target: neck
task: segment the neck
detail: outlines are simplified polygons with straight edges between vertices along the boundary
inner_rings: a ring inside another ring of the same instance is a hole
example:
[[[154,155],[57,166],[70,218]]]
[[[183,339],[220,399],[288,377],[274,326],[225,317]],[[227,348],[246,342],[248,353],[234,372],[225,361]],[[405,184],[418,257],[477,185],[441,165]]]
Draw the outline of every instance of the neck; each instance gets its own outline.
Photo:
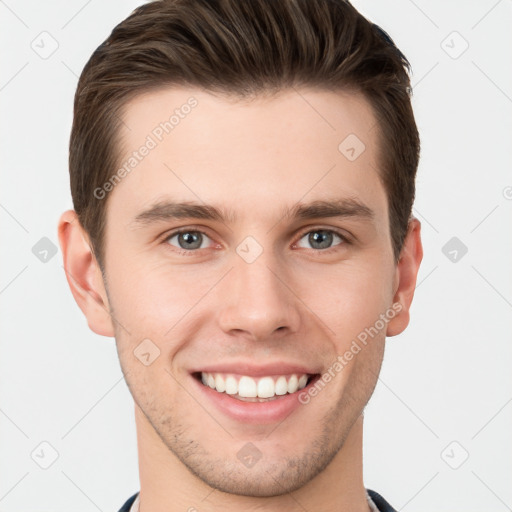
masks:
[[[359,417],[352,427],[342,447],[328,466],[319,474],[302,487],[293,492],[278,496],[266,497],[255,497],[236,495],[213,489],[190,472],[186,466],[167,448],[139,408],[135,405],[139,462],[140,490],[140,512],[212,512],[220,510],[227,512],[241,511],[284,512],[302,512],[306,510],[321,510],[327,512],[368,512],[369,508],[363,483],[362,470],[362,449],[363,415]]]

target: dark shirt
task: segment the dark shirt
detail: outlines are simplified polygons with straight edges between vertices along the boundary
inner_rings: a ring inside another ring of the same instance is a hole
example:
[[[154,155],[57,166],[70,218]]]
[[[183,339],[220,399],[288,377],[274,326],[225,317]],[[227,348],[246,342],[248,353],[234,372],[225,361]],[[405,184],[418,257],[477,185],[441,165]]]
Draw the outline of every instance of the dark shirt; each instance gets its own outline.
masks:
[[[397,512],[382,496],[373,490],[367,489],[368,493],[380,512]],[[137,497],[138,493],[136,493],[126,501],[119,511],[120,512],[129,512],[131,506]]]

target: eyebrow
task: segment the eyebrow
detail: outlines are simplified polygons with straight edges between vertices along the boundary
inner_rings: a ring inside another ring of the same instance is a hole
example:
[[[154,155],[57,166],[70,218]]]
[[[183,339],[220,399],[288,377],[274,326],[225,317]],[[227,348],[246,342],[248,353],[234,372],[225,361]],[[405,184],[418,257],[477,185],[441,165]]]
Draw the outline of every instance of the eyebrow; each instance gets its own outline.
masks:
[[[147,209],[137,214],[130,224],[133,228],[141,228],[155,223],[181,219],[197,219],[233,223],[237,220],[237,215],[232,211],[221,207],[193,202],[160,201],[154,204]],[[355,217],[364,220],[372,220],[375,216],[374,211],[358,200],[350,198],[329,201],[325,200],[317,200],[306,204],[298,203],[292,207],[286,207],[281,210],[281,217],[290,220],[318,219],[329,217],[336,217],[340,218]]]

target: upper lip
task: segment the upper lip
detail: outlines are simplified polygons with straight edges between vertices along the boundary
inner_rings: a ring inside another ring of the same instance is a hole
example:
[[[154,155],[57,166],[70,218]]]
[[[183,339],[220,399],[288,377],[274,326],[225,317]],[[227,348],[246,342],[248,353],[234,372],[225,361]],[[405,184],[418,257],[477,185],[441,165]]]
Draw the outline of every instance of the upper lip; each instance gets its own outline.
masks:
[[[301,374],[313,374],[320,373],[319,369],[299,364],[280,362],[275,362],[258,365],[245,362],[238,362],[211,364],[199,367],[190,373],[206,372],[207,373],[215,373],[236,374],[257,377],[276,375]]]

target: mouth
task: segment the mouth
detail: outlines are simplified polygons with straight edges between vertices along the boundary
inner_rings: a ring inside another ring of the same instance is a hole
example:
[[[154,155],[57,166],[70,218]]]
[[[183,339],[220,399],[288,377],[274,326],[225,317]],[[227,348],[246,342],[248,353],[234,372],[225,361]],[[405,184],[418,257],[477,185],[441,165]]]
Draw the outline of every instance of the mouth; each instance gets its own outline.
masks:
[[[204,386],[220,394],[226,395],[233,399],[244,402],[268,402],[281,399],[287,396],[296,394],[310,384],[319,377],[319,374],[297,373],[278,375],[265,375],[258,377],[231,373],[211,372],[202,371],[192,373],[193,377]]]
[[[301,399],[301,395],[307,392],[321,377],[322,366],[318,364],[310,364],[306,365],[296,362],[281,360],[267,361],[263,364],[257,364],[256,360],[250,361],[246,359],[207,365],[189,369],[190,377],[203,402],[203,410],[210,412],[212,407],[226,417],[240,425],[266,425],[284,422],[294,411],[302,417],[299,421],[308,421],[316,407],[303,407],[304,403]]]

